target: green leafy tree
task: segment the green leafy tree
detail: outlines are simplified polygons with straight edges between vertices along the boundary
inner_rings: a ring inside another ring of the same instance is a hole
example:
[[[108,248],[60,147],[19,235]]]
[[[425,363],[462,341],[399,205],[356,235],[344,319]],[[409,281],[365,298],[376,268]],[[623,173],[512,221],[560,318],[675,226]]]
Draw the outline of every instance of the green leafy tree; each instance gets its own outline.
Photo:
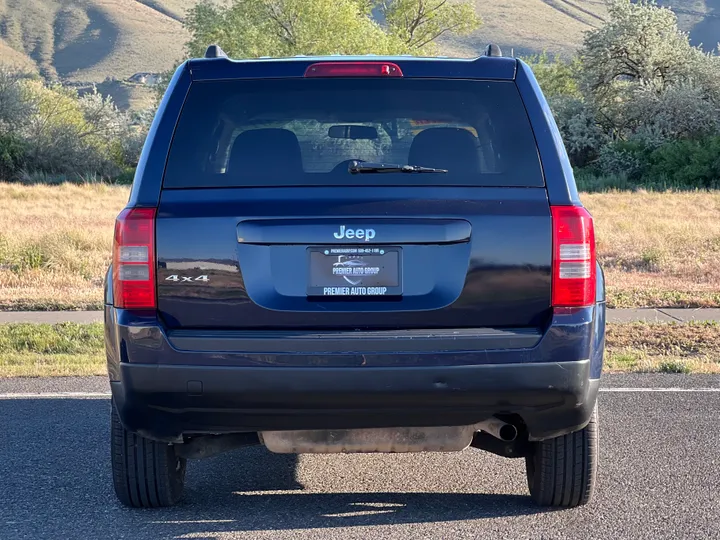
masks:
[[[602,27],[587,33],[580,55],[583,63],[585,80],[592,92],[602,94],[620,82],[635,82],[661,91],[669,85],[688,79],[703,55],[700,50],[691,46],[687,35],[679,30],[677,16],[668,8],[659,7],[653,0],[612,0],[609,5],[608,22]]]
[[[481,26],[481,20],[476,13],[473,3],[444,0],[379,0],[377,5],[384,16],[389,33],[398,38],[412,51],[430,53],[435,51],[435,41],[444,34],[466,35]]]
[[[529,64],[533,71],[543,92],[547,98],[565,97],[572,98],[577,98],[581,97],[579,82],[582,66],[580,59],[576,57],[569,61],[557,58],[551,59],[547,53],[526,57],[522,59]]]
[[[687,35],[679,30],[676,15],[669,9],[660,7],[652,0],[611,0],[606,25],[588,33],[579,54],[580,62],[579,78],[582,106],[555,108],[556,116],[566,116],[559,124],[564,125],[572,147],[585,149],[576,163],[585,164],[595,159],[602,173],[613,174],[643,169],[651,152],[672,141],[710,137],[720,133],[720,59],[691,45]],[[603,138],[586,137],[595,131],[577,130],[578,126],[591,128],[588,118],[593,119]],[[586,143],[597,140],[601,145]]]
[[[339,54],[384,54],[433,53],[435,39],[446,33],[465,33],[479,27],[480,21],[467,1],[431,0],[399,0],[391,2],[376,0],[233,0],[229,5],[217,5],[207,1],[201,2],[188,12],[185,24],[192,36],[186,48],[189,56],[201,56],[208,44],[217,43],[232,57],[246,57]],[[373,8],[378,8],[385,18],[385,23],[382,27],[372,17]]]

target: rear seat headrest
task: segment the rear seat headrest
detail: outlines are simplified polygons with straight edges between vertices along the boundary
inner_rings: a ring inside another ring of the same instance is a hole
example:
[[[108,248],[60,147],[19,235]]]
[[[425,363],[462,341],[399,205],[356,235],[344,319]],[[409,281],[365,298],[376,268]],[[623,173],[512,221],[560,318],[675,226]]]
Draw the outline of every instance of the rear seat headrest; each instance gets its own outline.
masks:
[[[239,134],[235,140],[228,161],[227,172],[234,175],[257,175],[264,176],[282,174],[295,174],[303,171],[302,159],[300,146],[296,135],[289,130],[276,128],[265,128],[245,131]]]
[[[480,173],[480,159],[477,139],[468,129],[443,127],[444,128],[428,128],[416,135],[411,144],[408,157],[408,164],[436,168],[459,171],[470,173]]]

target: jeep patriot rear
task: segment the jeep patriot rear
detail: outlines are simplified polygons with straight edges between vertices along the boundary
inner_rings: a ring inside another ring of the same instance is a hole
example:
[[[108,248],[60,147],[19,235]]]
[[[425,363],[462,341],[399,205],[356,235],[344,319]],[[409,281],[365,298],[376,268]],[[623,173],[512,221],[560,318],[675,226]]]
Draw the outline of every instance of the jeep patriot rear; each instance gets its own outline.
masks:
[[[603,275],[596,261],[592,218],[580,203],[569,163],[550,110],[529,67],[520,60],[490,55],[471,60],[410,58],[343,57],[232,61],[212,46],[206,58],[189,60],[177,69],[156,115],[137,170],[129,201],[116,223],[112,264],[106,282],[105,330],[112,395],[112,462],[115,491],[124,504],[137,507],[168,506],[181,498],[187,460],[258,443],[277,453],[459,451],[471,446],[511,458],[525,458],[530,495],[541,505],[571,507],[587,503],[594,488],[598,456],[596,400],[603,359],[605,307]]]

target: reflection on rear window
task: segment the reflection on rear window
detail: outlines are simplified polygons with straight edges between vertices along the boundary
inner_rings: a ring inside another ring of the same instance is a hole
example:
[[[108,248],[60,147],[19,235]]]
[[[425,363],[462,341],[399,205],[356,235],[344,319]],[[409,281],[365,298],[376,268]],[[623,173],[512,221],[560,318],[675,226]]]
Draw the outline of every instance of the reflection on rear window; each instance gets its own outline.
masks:
[[[389,79],[279,79],[199,82],[192,85],[174,136],[164,181],[164,188],[325,185],[431,185],[540,186],[544,184],[534,137],[522,102],[514,83],[457,80]],[[448,174],[404,174],[351,175],[347,167],[354,160],[388,164],[411,165],[448,169]]]

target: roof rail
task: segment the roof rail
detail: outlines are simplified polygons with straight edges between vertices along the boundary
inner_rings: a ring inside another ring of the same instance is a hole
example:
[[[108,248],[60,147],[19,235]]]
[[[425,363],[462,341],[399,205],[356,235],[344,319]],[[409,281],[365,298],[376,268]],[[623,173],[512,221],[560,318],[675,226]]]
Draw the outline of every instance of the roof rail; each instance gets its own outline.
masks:
[[[215,44],[211,44],[207,49],[205,53],[204,58],[228,58],[226,53],[222,49],[219,45]]]
[[[503,55],[501,50],[499,46],[495,44],[489,44],[486,48],[483,55],[485,56],[492,57],[502,57]]]

